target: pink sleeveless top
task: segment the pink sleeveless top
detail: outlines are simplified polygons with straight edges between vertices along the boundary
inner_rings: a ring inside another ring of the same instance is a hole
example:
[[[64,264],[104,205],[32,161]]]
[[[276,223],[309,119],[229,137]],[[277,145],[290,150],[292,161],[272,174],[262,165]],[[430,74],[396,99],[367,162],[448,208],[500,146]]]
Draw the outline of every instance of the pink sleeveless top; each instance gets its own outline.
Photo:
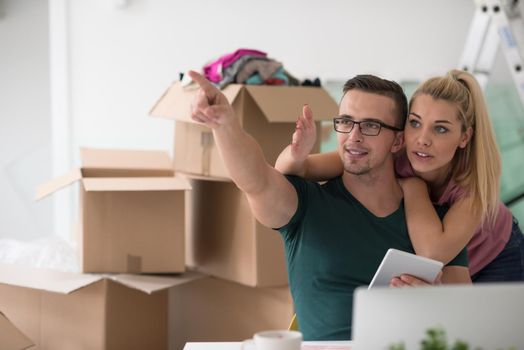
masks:
[[[467,246],[470,274],[472,275],[478,272],[488,264],[501,252],[508,241],[511,233],[512,223],[512,215],[509,209],[503,203],[499,201],[498,213],[494,223],[485,223],[479,226]],[[452,181],[450,181],[447,186],[444,192],[438,200],[436,204],[441,205],[446,204],[450,206],[464,195],[465,191]],[[395,161],[395,169],[398,176],[402,178],[415,176],[414,172],[406,155],[402,153]]]

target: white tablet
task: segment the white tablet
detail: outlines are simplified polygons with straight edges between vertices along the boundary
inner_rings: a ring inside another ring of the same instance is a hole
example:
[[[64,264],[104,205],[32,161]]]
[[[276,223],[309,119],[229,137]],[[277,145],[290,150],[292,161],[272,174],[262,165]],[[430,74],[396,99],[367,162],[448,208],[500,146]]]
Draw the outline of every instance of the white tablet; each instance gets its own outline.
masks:
[[[378,286],[388,286],[390,281],[393,277],[397,277],[403,274],[408,274],[423,280],[430,282],[434,281],[438,274],[443,269],[443,263],[435,260],[409,253],[395,249],[389,249],[385,255],[372,280],[368,288],[372,288]]]

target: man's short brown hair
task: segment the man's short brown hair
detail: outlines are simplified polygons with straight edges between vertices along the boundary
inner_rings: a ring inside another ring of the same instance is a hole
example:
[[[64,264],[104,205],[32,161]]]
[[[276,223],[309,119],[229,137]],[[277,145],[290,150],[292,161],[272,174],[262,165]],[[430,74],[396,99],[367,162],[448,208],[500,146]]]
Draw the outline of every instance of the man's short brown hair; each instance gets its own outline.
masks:
[[[396,126],[401,129],[404,129],[405,124],[408,112],[408,105],[406,96],[401,86],[397,83],[393,81],[383,79],[373,75],[358,75],[353,78],[348,80],[344,85],[343,90],[344,95],[351,90],[359,90],[365,92],[372,93],[392,98],[396,106],[396,118],[398,123]]]

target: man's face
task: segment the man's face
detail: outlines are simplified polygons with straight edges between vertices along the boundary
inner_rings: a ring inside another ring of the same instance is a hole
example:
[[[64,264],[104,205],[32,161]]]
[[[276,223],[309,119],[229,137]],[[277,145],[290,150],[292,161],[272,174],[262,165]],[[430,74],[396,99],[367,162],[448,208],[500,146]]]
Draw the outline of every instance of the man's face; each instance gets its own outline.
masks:
[[[379,134],[375,136],[367,136],[362,134],[359,124],[354,124],[353,128],[350,133],[337,133],[339,155],[340,155],[346,172],[355,175],[371,175],[375,172],[381,171],[385,166],[387,160],[391,157],[393,153],[399,150],[403,144],[402,132],[397,132],[382,127]],[[397,122],[395,116],[395,105],[393,99],[383,96],[358,90],[350,90],[345,95],[340,103],[339,112],[341,116],[347,116],[353,120],[358,122],[363,121],[377,121],[392,126],[397,126]],[[387,171],[393,171],[392,168]]]

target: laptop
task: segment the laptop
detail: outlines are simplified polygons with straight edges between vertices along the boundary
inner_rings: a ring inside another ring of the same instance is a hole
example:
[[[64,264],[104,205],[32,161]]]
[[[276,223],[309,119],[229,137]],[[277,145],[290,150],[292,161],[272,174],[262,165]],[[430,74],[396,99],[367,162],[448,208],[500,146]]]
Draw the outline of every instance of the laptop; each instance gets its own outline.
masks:
[[[445,332],[449,344],[454,344],[457,339],[468,343],[470,349],[480,348],[484,350],[499,349],[524,349],[524,283],[487,283],[485,284],[424,287],[412,288],[373,288],[359,287],[356,291],[354,299],[352,336],[353,342],[353,350],[386,349],[403,341],[406,350],[419,350],[421,341],[426,338],[426,330],[438,328]]]

